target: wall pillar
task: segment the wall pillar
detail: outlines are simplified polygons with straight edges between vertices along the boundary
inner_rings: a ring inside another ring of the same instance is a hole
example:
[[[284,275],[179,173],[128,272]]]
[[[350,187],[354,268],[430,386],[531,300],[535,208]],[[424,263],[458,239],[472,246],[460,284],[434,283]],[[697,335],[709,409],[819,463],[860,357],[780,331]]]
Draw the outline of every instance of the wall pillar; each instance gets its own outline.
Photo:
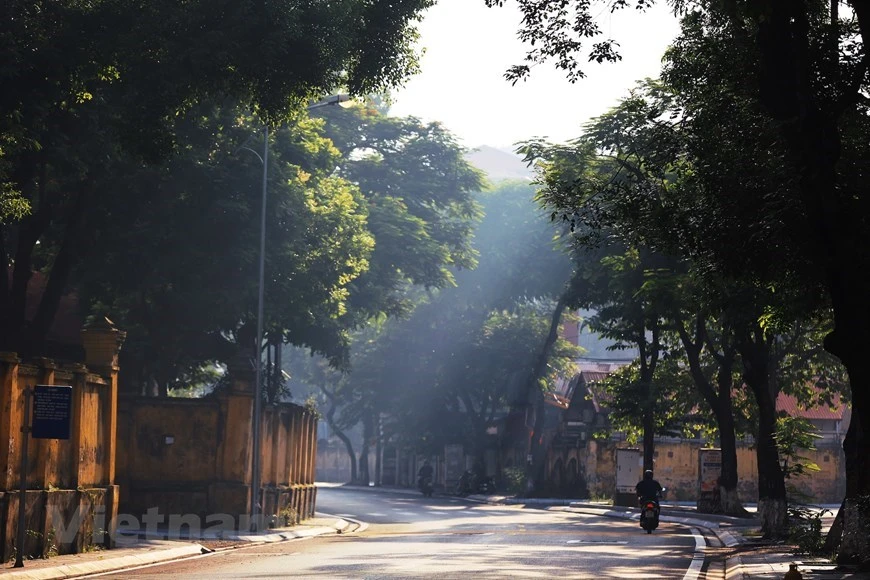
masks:
[[[0,441],[7,441],[8,445],[0,446],[0,489],[10,490],[17,489],[18,483],[16,476],[19,462],[18,451],[21,434],[20,430],[21,426],[20,417],[23,413],[17,412],[22,400],[21,394],[18,384],[18,373],[20,360],[15,353],[7,352],[0,352]]]
[[[59,485],[56,476],[59,443],[58,439],[34,439],[29,442],[37,448],[37,465],[42,466],[37,483],[40,488],[48,489],[50,485]],[[37,360],[39,371],[39,385],[55,385],[55,377],[58,366],[50,359],[42,358]]]
[[[220,395],[223,428],[220,433],[218,444],[216,481],[209,486],[209,509],[214,512],[228,513],[241,521],[241,517],[250,513],[251,489],[253,397],[254,381],[254,371],[248,359],[243,356],[239,356],[229,364],[230,389]]]
[[[127,333],[117,329],[107,317],[97,317],[88,321],[80,333],[85,353],[85,363],[90,370],[101,375],[107,382],[107,391],[101,411],[101,420],[106,427],[105,439],[102,443],[105,447],[105,462],[101,484],[113,486],[115,477],[117,442],[117,413],[118,391],[118,355]]]

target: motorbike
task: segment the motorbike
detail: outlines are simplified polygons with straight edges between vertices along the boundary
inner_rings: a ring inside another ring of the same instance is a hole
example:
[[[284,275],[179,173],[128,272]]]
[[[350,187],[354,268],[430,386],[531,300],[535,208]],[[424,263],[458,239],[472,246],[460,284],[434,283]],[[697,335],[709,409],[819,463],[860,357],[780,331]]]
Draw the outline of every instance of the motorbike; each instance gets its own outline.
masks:
[[[639,498],[641,511],[640,520],[640,526],[649,534],[659,526],[660,503],[661,493],[665,491],[663,490],[655,497]]]
[[[467,470],[462,475],[458,481],[455,494],[462,497],[473,494],[488,495],[494,494],[496,490],[495,482],[492,477],[478,477],[472,470]]]
[[[422,476],[418,478],[418,487],[425,498],[426,497],[432,497],[433,492],[434,490],[432,481],[432,477],[426,476]]]

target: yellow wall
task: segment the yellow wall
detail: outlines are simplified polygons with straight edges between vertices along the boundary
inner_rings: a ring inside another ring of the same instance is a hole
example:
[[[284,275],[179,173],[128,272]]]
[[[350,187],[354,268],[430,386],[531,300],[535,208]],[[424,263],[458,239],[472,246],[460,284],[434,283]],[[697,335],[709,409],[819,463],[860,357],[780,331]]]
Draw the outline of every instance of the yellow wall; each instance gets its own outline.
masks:
[[[252,396],[241,387],[230,392],[203,399],[157,399],[149,397],[126,398],[121,402],[119,434],[118,479],[122,489],[121,512],[140,517],[153,507],[163,514],[197,515],[204,520],[212,514],[230,514],[238,522],[243,515],[250,513]],[[314,457],[316,450],[313,425],[317,419],[302,407],[293,404],[263,407],[260,447],[260,470],[262,513],[274,516],[289,506],[302,518],[314,516]]]
[[[817,450],[806,450],[800,454],[820,467],[821,471],[788,480],[786,485],[799,493],[791,495],[797,500],[800,493],[806,501],[823,504],[841,502],[845,492],[845,467],[842,449],[835,440],[824,444],[820,443]],[[629,445],[610,441],[592,440],[584,447],[550,451],[548,463],[551,474],[558,460],[565,466],[572,457],[577,459],[581,478],[586,483],[586,490],[564,490],[567,493],[586,491],[589,497],[613,497],[615,490],[615,448]],[[668,490],[668,499],[675,501],[697,501],[699,462],[698,455],[701,444],[696,441],[656,442],[655,476]],[[757,502],[757,484],[758,474],[755,450],[746,444],[738,447],[738,492],[744,502]]]
[[[106,522],[101,528],[110,527],[117,513],[118,490],[114,480],[116,432],[115,402],[117,393],[117,367],[90,351],[88,361],[94,365],[89,369],[80,363],[60,364],[47,359],[38,359],[24,363],[13,353],[0,353],[0,539],[0,556],[4,561],[11,556],[13,543],[17,535],[21,462],[24,441],[21,430],[25,417],[25,392],[37,385],[72,386],[71,431],[69,439],[38,439],[28,436],[25,513],[27,534],[24,552],[29,556],[40,556],[47,551],[49,531],[73,520],[78,509],[84,523],[92,521],[96,511],[104,512]],[[70,541],[57,541],[60,553],[79,552],[95,540],[84,525]],[[117,349],[119,332],[111,327],[96,330],[114,340]],[[111,545],[112,537],[107,535],[104,539],[105,545]],[[63,524],[52,520],[57,516],[63,517]]]

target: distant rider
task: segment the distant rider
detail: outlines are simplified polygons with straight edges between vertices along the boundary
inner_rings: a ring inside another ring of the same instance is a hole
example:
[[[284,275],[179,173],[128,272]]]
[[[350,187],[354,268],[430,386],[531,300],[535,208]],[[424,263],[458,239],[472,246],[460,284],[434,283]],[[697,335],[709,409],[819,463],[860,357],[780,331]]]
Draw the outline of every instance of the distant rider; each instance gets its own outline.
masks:
[[[432,480],[434,474],[434,470],[430,463],[428,459],[426,459],[418,471],[418,482],[422,483],[426,479]]]
[[[639,503],[642,505],[645,500],[650,499],[654,500],[658,502],[659,497],[663,489],[659,482],[653,478],[653,470],[646,470],[644,473],[643,478],[636,486],[636,492]]]

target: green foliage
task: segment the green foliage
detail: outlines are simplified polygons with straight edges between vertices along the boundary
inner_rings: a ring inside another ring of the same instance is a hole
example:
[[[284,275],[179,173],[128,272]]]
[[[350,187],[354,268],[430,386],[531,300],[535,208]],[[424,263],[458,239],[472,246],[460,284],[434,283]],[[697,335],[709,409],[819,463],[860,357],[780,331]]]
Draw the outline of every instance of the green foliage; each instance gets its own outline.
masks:
[[[472,247],[472,232],[482,214],[474,194],[483,187],[483,175],[464,160],[464,151],[447,130],[437,123],[423,124],[415,118],[388,117],[369,102],[352,108],[322,108],[315,111],[325,119],[324,132],[341,152],[343,159],[338,169],[340,175],[358,185],[367,202],[368,226],[376,241],[368,272],[354,282],[351,298],[353,308],[368,316],[386,315],[405,316],[414,306],[403,293],[411,285],[432,289],[453,288],[457,271],[477,266],[477,253]]]
[[[0,223],[8,223],[20,220],[30,213],[31,209],[29,202],[20,195],[20,192],[14,190],[11,183],[0,183]]]
[[[307,413],[313,416],[319,420],[323,416],[318,407],[318,402],[317,397],[312,394],[307,397],[304,402],[303,405]]]
[[[256,319],[261,167],[253,156],[234,153],[255,128],[236,108],[202,106],[178,124],[186,129],[182,139],[187,153],[166,166],[131,166],[103,184],[101,204],[87,215],[86,224],[100,236],[82,247],[82,266],[74,276],[84,303],[113,314],[112,319],[129,333],[122,356],[127,379],[169,386],[215,361],[228,361],[239,347],[250,353],[253,346],[253,326]],[[331,175],[339,153],[318,132],[317,123],[305,120],[273,135],[267,217],[266,296],[264,327],[271,340],[305,345],[338,361],[346,356],[346,330],[338,321],[347,311],[351,282],[367,268],[373,241],[366,229],[365,205],[359,193],[350,183]]]
[[[408,0],[385,5],[359,0],[338,3],[226,1],[128,3],[109,0],[82,3],[70,0],[42,4],[13,0],[0,7],[0,46],[4,47],[0,83],[4,88],[0,102],[0,250],[4,270],[14,262],[13,285],[0,276],[0,349],[44,355],[44,341],[72,273],[84,271],[79,258],[96,260],[95,247],[110,253],[127,249],[130,253],[113,261],[149,267],[158,258],[183,249],[186,274],[199,288],[215,290],[232,281],[240,284],[201,303],[188,301],[189,288],[168,292],[170,272],[161,272],[135,304],[114,303],[116,288],[107,303],[125,316],[127,310],[155,308],[184,317],[174,303],[187,302],[195,319],[206,309],[220,318],[214,326],[228,328],[227,318],[247,321],[250,309],[227,303],[248,289],[254,257],[240,255],[256,237],[256,160],[232,160],[252,126],[245,118],[253,112],[272,126],[280,126],[312,100],[340,89],[362,94],[400,84],[417,69],[415,24],[432,0]],[[365,256],[340,259],[347,246],[363,246],[355,225],[343,222],[356,194],[344,182],[322,173],[305,194],[305,174],[286,168],[272,177],[294,196],[270,201],[270,216],[286,221],[298,211],[319,216],[318,226],[295,230],[295,244],[280,238],[270,240],[278,258],[294,252],[313,261],[295,259],[295,281],[303,274],[322,281],[339,275],[339,288],[330,283],[293,288],[295,295],[275,302],[296,312],[285,328],[293,340],[339,357],[347,341],[335,324],[330,329],[323,319],[341,315],[348,282],[365,268]],[[215,355],[199,353],[168,362],[165,353],[147,352],[136,362],[144,367],[161,358],[158,382],[164,384],[176,365],[188,366]],[[51,276],[39,308],[27,310],[21,293],[34,270]],[[236,260],[218,274],[203,250],[210,247],[215,254],[234,246]],[[169,350],[176,351],[193,336],[203,344],[199,320],[189,335],[167,333]],[[348,226],[350,235],[321,244],[325,230]],[[109,243],[136,243],[146,227],[154,230],[148,245],[109,247]],[[150,342],[155,330],[135,327],[131,343]],[[209,206],[206,192],[219,192],[222,198]],[[210,107],[235,114],[218,120]],[[323,307],[307,308],[317,294]],[[120,236],[113,228],[129,227],[128,236]],[[197,214],[202,218],[198,224],[187,224]],[[24,313],[37,311],[29,322]]]
[[[515,3],[521,12],[522,27],[518,32],[519,37],[530,45],[523,64],[512,65],[505,74],[506,78],[515,83],[528,77],[534,65],[552,60],[557,68],[564,72],[572,83],[587,76],[581,67],[581,62],[615,62],[621,60],[616,39],[605,37],[602,27],[595,20],[591,2],[581,0],[554,2],[543,0],[519,0]],[[631,6],[643,11],[652,5],[651,0],[618,0],[608,6],[611,12]],[[485,0],[488,7],[505,5],[505,0]]]
[[[172,381],[172,385],[168,387],[168,396],[183,398],[201,398],[211,393],[220,382],[225,375],[225,371],[219,367],[211,366],[203,366],[201,367],[193,367],[189,369],[180,369],[179,375]]]
[[[783,461],[783,472],[786,478],[798,477],[820,471],[820,467],[806,458],[801,453],[808,450],[815,450],[815,441],[821,437],[810,421],[801,417],[782,415],[777,418],[775,438],[780,457]]]
[[[788,510],[789,526],[788,541],[795,545],[795,553],[811,556],[818,556],[822,554],[825,542],[825,538],[822,532],[823,517],[831,512],[825,509],[818,509],[802,505],[790,505]]]
[[[521,388],[535,362],[536,353],[548,331],[552,302],[543,298],[558,291],[568,274],[570,262],[554,245],[552,228],[533,202],[533,189],[529,184],[506,183],[477,197],[486,213],[473,238],[481,261],[476,269],[456,272],[456,286],[429,292],[409,290],[404,297],[417,306],[407,318],[376,319],[354,334],[350,371],[342,376],[319,369],[319,363],[308,361],[306,375],[316,378],[340,407],[330,421],[343,430],[376,413],[387,417],[383,432],[395,443],[416,449],[419,453],[440,452],[445,443],[462,442],[472,447],[482,447],[487,440],[486,428],[523,393]],[[572,376],[577,349],[562,339],[554,346],[548,370],[538,388],[551,389],[559,376]]]
[[[510,495],[522,495],[525,491],[526,474],[524,469],[520,467],[509,467],[504,469],[503,469],[501,473],[505,494]]]
[[[680,437],[696,437],[703,429],[703,419],[697,418],[697,402],[690,379],[677,358],[665,358],[656,368],[651,384],[644,384],[640,379],[639,365],[637,361],[619,369],[594,385],[597,398],[608,410],[609,430],[596,432],[596,437],[605,437],[614,431],[624,433],[629,444],[637,444],[643,434],[642,418],[645,411],[652,407],[656,434],[661,436]]]

